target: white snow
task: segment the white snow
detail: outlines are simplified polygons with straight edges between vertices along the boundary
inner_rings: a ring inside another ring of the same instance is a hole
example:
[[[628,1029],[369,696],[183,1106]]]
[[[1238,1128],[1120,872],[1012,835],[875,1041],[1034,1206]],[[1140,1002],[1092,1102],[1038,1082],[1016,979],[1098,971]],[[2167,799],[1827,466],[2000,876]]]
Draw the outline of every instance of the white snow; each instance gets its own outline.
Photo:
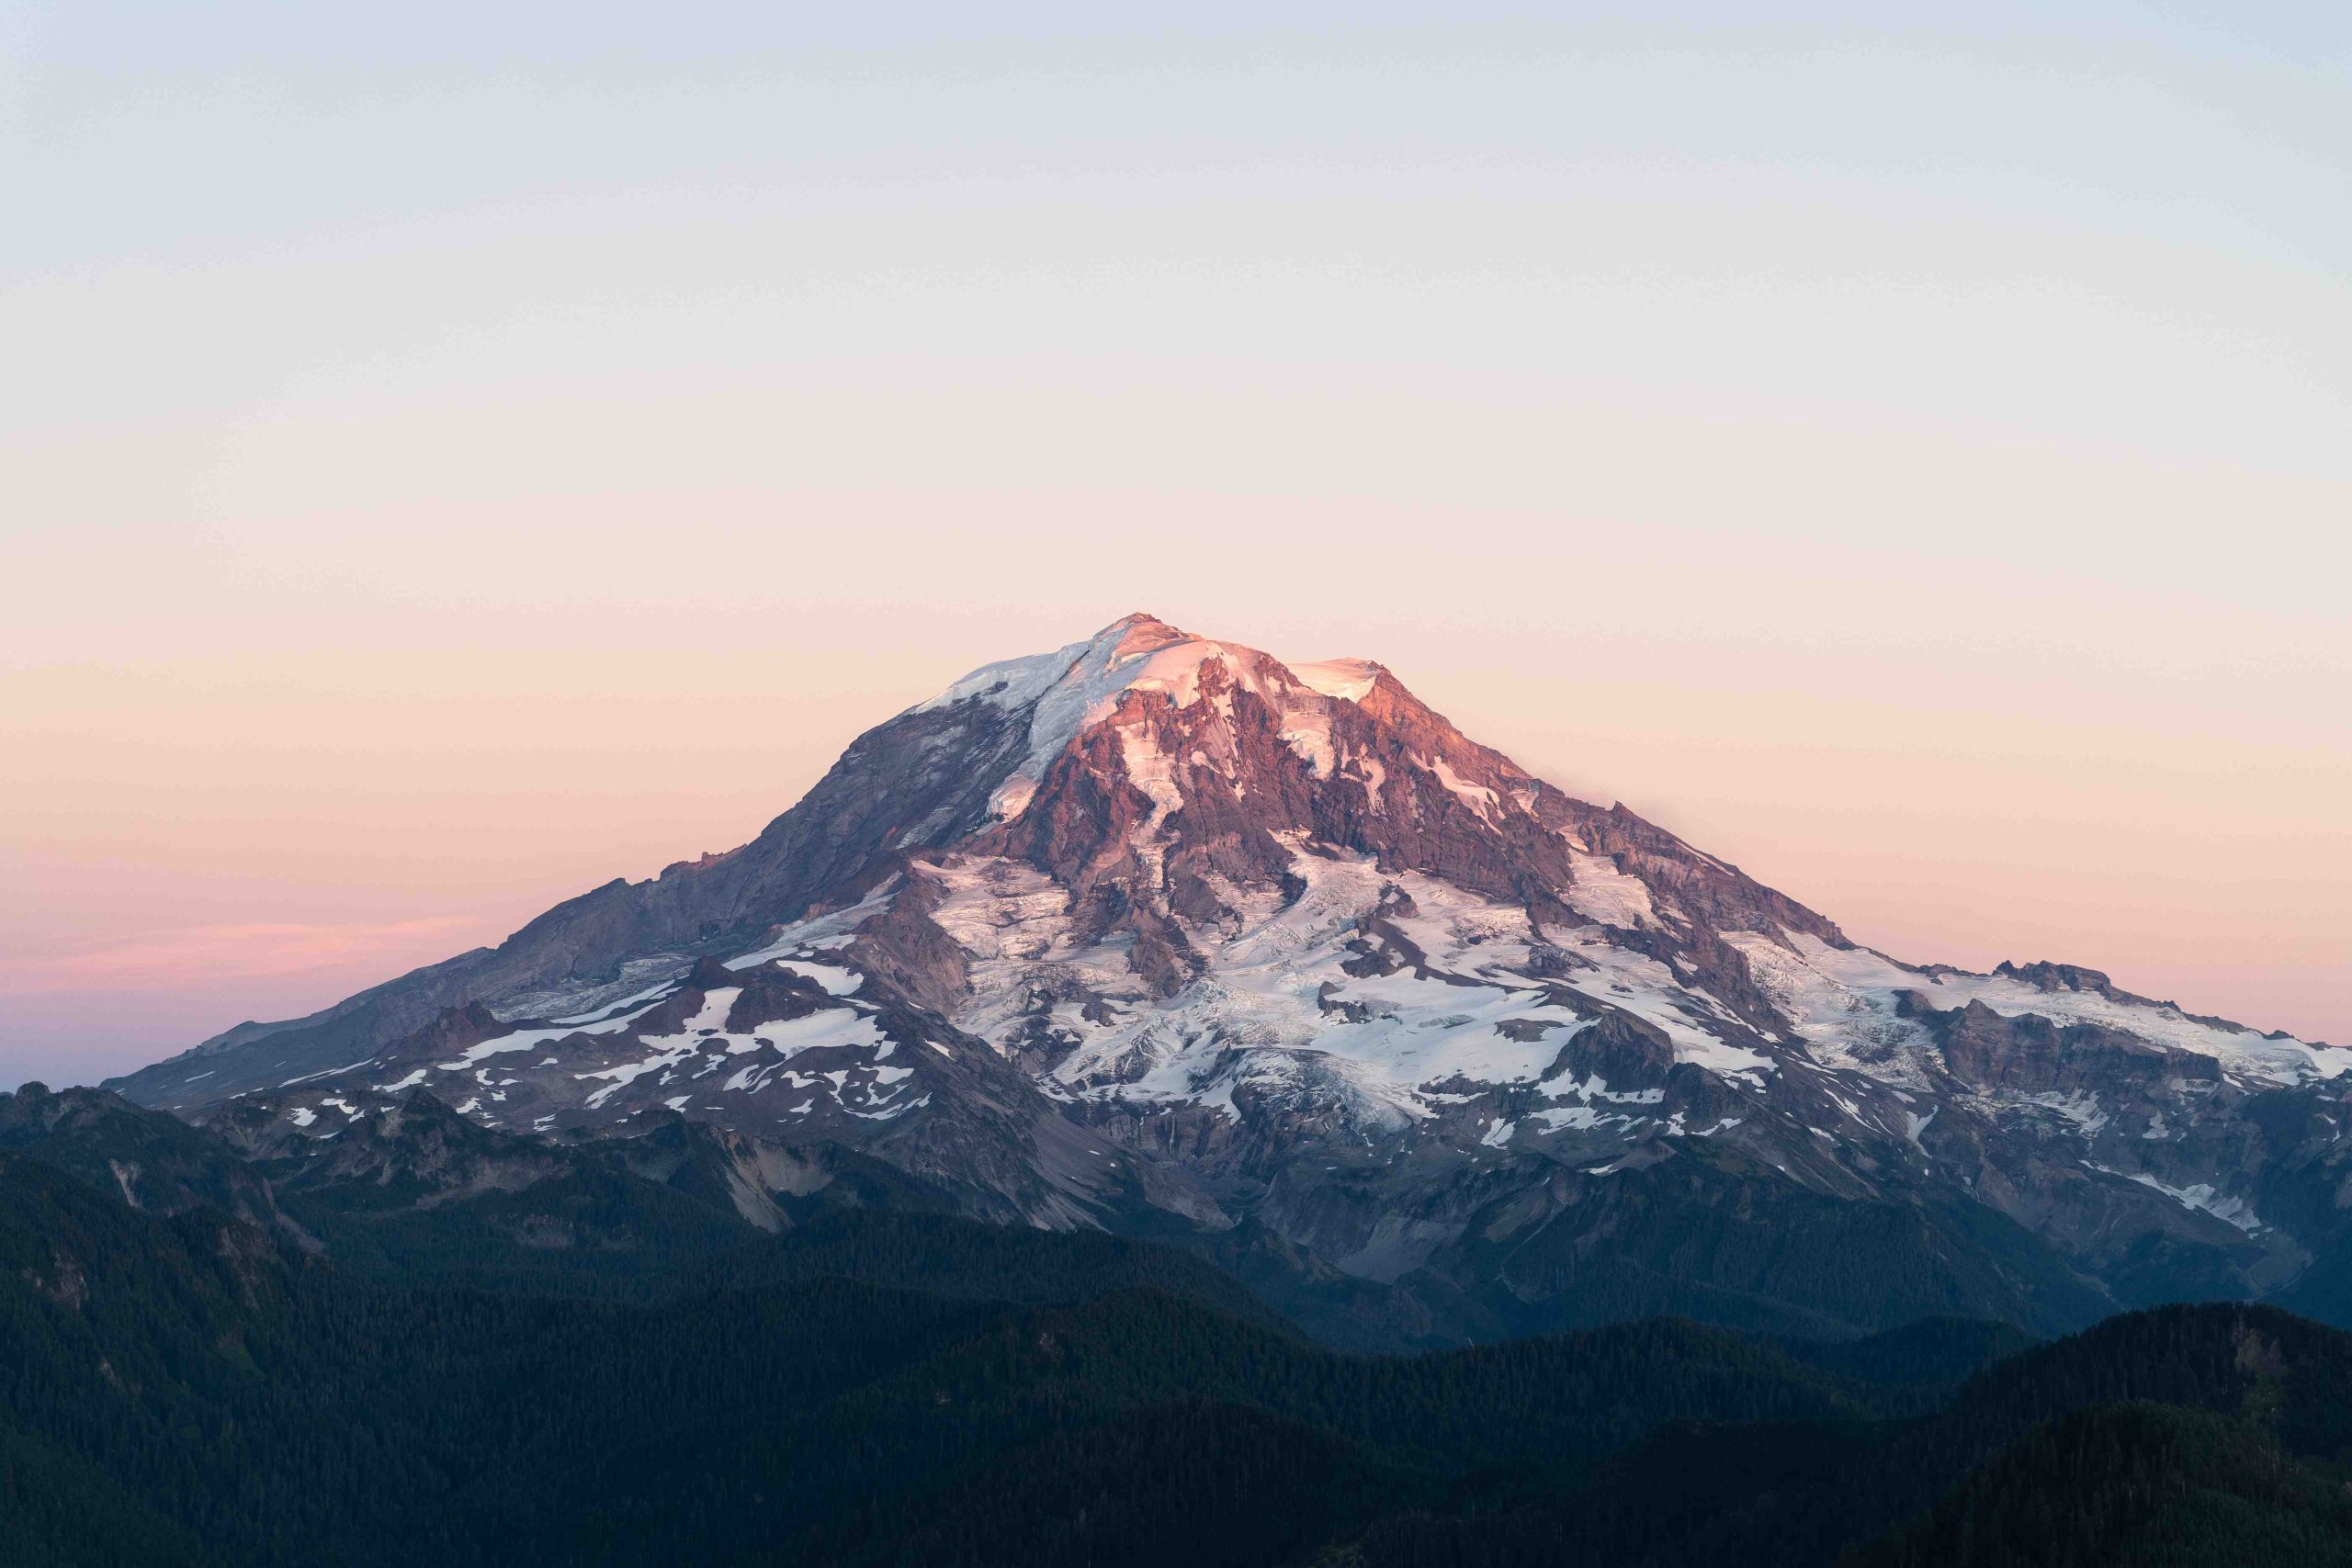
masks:
[[[865,976],[840,966],[779,959],[775,961],[778,967],[815,982],[835,998],[848,998],[857,992],[864,984]]]
[[[2074,1124],[2078,1134],[2086,1139],[2092,1139],[2108,1125],[2110,1120],[2095,1091],[2080,1090],[2070,1094],[2048,1093],[2032,1094],[2022,1097],[2027,1102],[2039,1105],[2054,1112]]]
[[[293,1106],[288,1112],[288,1118],[297,1128],[307,1128],[316,1121],[316,1113],[311,1108],[303,1106]]]
[[[1358,703],[1374,689],[1383,667],[1373,661],[1354,658],[1291,664],[1288,669],[1308,688],[1329,697]]]
[[[846,1010],[827,1009],[795,1019],[759,1025],[757,1032],[779,1061],[787,1061],[808,1051],[831,1048],[868,1049],[886,1054],[891,1043],[872,1016]]]
[[[1743,954],[1758,987],[1793,1026],[1815,1059],[1828,1066],[1863,1069],[1875,1077],[1917,1089],[1930,1087],[1927,1070],[1935,1055],[1932,1038],[1922,1024],[1895,1016],[1894,994],[1902,987],[1849,983],[1807,956],[1826,944],[1809,942],[1801,951],[1759,932],[1725,932],[1723,939]],[[1919,978],[1881,959],[1888,971],[1908,982]],[[1844,973],[1864,981],[1849,967]]]
[[[1151,998],[1128,965],[1125,938],[1082,949],[1073,942],[1065,891],[1025,864],[973,858],[930,869],[946,895],[933,916],[971,959],[972,998],[955,1018],[959,1027],[1007,1050],[1042,1018],[1068,1048],[1045,1078],[1049,1092],[1146,1104],[1189,1102],[1232,1111],[1236,1091],[1331,1100],[1370,1124],[1407,1125],[1487,1087],[1537,1082],[1591,1017],[1556,1003],[1521,975],[1536,938],[1521,908],[1495,904],[1419,873],[1385,874],[1367,857],[1297,853],[1292,862],[1306,890],[1286,908],[1275,896],[1219,887],[1239,921],[1188,933],[1208,962],[1206,973],[1170,998]],[[1731,1026],[1728,1015],[1648,957],[1610,948],[1592,932],[1594,973],[1577,976],[1577,987],[1658,1024],[1679,1057],[1745,1083],[1774,1065],[1709,1031]],[[1410,896],[1418,913],[1394,916],[1398,930],[1428,956],[1431,974],[1349,975],[1369,919],[1390,887]],[[1096,1022],[1075,999],[1040,1004],[1041,988],[1059,998],[1099,997]],[[1624,1098],[1654,1103],[1654,1088]]]
[[[322,1069],[287,1080],[277,1086],[281,1089],[293,1087],[320,1078],[342,1074],[370,1064],[375,1058],[371,1056],[340,1066]]]
[[[934,711],[979,697],[1008,710],[1020,708],[1039,698],[1071,672],[1081,659],[1115,628],[1107,628],[1091,641],[1070,644],[1054,651],[989,663],[977,669],[909,712]]]
[[[2241,1197],[2221,1195],[2211,1183],[2199,1183],[2176,1188],[2145,1172],[2127,1173],[2085,1160],[2086,1166],[2109,1175],[2120,1176],[2159,1192],[2185,1207],[2209,1213],[2251,1235],[2266,1228],[2248,1202]]]
[[[1330,739],[1330,717],[1328,712],[1304,708],[1283,709],[1282,739],[1290,749],[1308,763],[1312,774],[1318,779],[1330,777],[1336,769],[1337,761]]]
[[[1607,926],[1628,930],[1657,929],[1659,923],[1647,886],[1638,878],[1622,872],[1612,861],[1570,849],[1572,879],[1565,899],[1576,912]]]
[[[1155,833],[1168,816],[1182,807],[1182,795],[1175,778],[1174,760],[1160,750],[1150,732],[1141,729],[1122,729],[1119,734],[1123,763],[1130,782],[1153,802],[1154,811],[1141,830],[1146,840]]]
[[[798,1017],[759,1023],[742,1031],[729,1032],[723,1027],[741,987],[712,989],[696,1014],[673,1034],[645,1036],[635,1043],[646,1055],[604,1067],[572,1074],[577,1080],[603,1083],[583,1101],[587,1109],[601,1109],[626,1086],[650,1075],[693,1066],[692,1078],[707,1078],[732,1058],[750,1058],[720,1085],[720,1091],[756,1094],[776,1080],[802,1089],[821,1081],[792,1071],[786,1064],[806,1052],[842,1047],[870,1053],[870,1062],[858,1067],[878,1086],[888,1086],[911,1076],[910,1069],[877,1066],[895,1046],[864,1004],[821,1008]],[[691,1094],[664,1100],[680,1110]],[[869,1091],[865,1103],[870,1106],[888,1100]],[[834,1075],[847,1081],[848,1070]]]
[[[1695,1063],[1718,1076],[1754,1086],[1757,1075],[1778,1070],[1772,1059],[1725,1039],[1719,1030],[1747,1031],[1712,994],[1683,984],[1667,966],[1649,957],[1617,946],[1600,931],[1581,929],[1561,934],[1559,945],[1595,966],[1598,975],[1577,975],[1572,982],[1576,988],[1617,1006],[1656,1026],[1668,1036],[1677,1060]]]
[[[543,1027],[522,1030],[480,1042],[450,1061],[435,1064],[440,1072],[462,1072],[492,1055],[537,1047],[578,1035],[601,1035],[620,1032],[660,1004],[660,1000],[676,988],[667,983],[628,1000],[639,1003],[629,1010],[583,1016],[594,1021],[560,1020]]]
[[[1494,790],[1464,778],[1457,773],[1442,755],[1429,759],[1428,766],[1448,791],[1462,800],[1484,819],[1493,823],[1500,818],[1500,798]]]
[[[1623,1092],[1610,1090],[1604,1078],[1594,1074],[1582,1081],[1564,1077],[1545,1086],[1546,1097],[1560,1098],[1573,1095],[1589,1100],[1602,1100],[1622,1104],[1655,1104],[1663,1101],[1664,1089],[1655,1087]]]
[[[1049,765],[1081,730],[1109,715],[1120,696],[1132,686],[1170,692],[1182,707],[1197,699],[1197,671],[1203,659],[1224,652],[1219,645],[1191,638],[1148,617],[1127,617],[1101,631],[1094,638],[1046,654],[984,666],[910,712],[932,711],[977,697],[1013,711],[1032,705],[1028,753],[997,790],[990,807],[1001,817],[1012,815],[1024,806]]]
[[[2173,1008],[2120,1002],[2095,992],[2047,991],[2011,976],[1914,970],[1866,947],[1840,951],[1806,933],[1785,933],[1780,942],[1761,933],[1728,933],[1725,940],[1742,951],[1760,985],[1795,1025],[1817,1058],[1836,1066],[1858,1065],[1855,1046],[1893,1047],[1898,1073],[1904,1058],[1933,1050],[1925,1026],[1895,1017],[1896,998],[1904,991],[1917,991],[1940,1010],[1978,1001],[2005,1017],[2040,1015],[2060,1023],[2094,1023],[2130,1033],[2151,1043],[2210,1055],[2229,1071],[2278,1086],[2336,1077],[2352,1069],[2352,1048],[2323,1047],[2200,1022]],[[1916,1064],[1903,1081],[1920,1088]],[[1869,1070],[1885,1077],[1889,1064],[1874,1061]]]
[[[664,980],[599,1009],[573,1016],[551,1019],[550,1023],[565,1027],[599,1026],[594,1032],[602,1032],[615,1021],[616,1015],[632,1009],[640,1013],[646,1009],[642,1006],[668,995],[676,988],[675,982]]]
[[[935,711],[968,700],[984,700],[1009,710],[1030,710],[1027,753],[991,794],[990,811],[1004,819],[1024,809],[1048,768],[1080,734],[1114,716],[1128,692],[1161,693],[1180,710],[1200,703],[1204,666],[1218,663],[1229,686],[1255,693],[1282,717],[1285,740],[1323,777],[1338,764],[1329,741],[1329,703],[1335,694],[1315,684],[1319,679],[1361,695],[1372,680],[1354,669],[1336,676],[1332,671],[1355,660],[1317,666],[1313,681],[1254,649],[1190,636],[1147,616],[1129,616],[1105,628],[1091,639],[1046,654],[984,666],[910,712]],[[1166,776],[1166,762],[1137,758],[1131,737],[1127,767],[1148,791],[1137,767]]]
[[[853,941],[856,927],[888,908],[899,883],[895,874],[867,893],[854,905],[778,928],[762,947],[725,961],[724,967],[740,971],[771,961],[836,948]],[[831,988],[831,983],[805,969],[798,970]]]
[[[1119,1003],[1108,1026],[1087,1025],[1073,1006],[1055,1010],[1053,1024],[1069,1032],[1077,1047],[1051,1077],[1069,1093],[1142,1100],[1194,1100],[1227,1106],[1242,1083],[1288,1089],[1305,1085],[1301,1063],[1261,1058],[1267,1052],[1316,1056],[1317,1083],[1337,1092],[1361,1091],[1396,1110],[1425,1114],[1412,1092],[1423,1078],[1493,1070],[1485,1045],[1529,1057],[1501,1069],[1514,1077],[1533,1077],[1558,1049],[1514,1044],[1492,1034],[1493,1017],[1474,1020],[1459,1010],[1465,1002],[1494,1005],[1536,999],[1501,989],[1465,989],[1401,975],[1361,982],[1338,968],[1359,916],[1378,899],[1379,879],[1367,862],[1351,864],[1305,858],[1299,863],[1310,890],[1288,910],[1234,893],[1250,917],[1214,953],[1211,975],[1164,1003],[1142,996],[1119,942],[1086,952],[1069,952],[1060,891],[1023,866],[967,872],[942,920],[975,957],[975,1002],[960,1021],[990,1039],[1010,1038],[1028,1017],[1028,974],[1037,962]],[[1325,984],[1341,987],[1333,998],[1377,1007],[1383,1014],[1363,1025],[1340,1026],[1316,1004]]]
[[[1588,1105],[1561,1108],[1552,1108],[1531,1112],[1522,1120],[1541,1122],[1543,1131],[1547,1134],[1564,1131],[1592,1131],[1606,1125],[1622,1125],[1630,1128],[1645,1122],[1655,1125],[1655,1119],[1623,1113],[1606,1113]]]
[[[600,1107],[623,1088],[644,1075],[673,1066],[700,1053],[708,1037],[721,1030],[733,1005],[741,993],[741,987],[722,987],[707,992],[695,1014],[685,1021],[678,1034],[645,1037],[639,1043],[653,1054],[639,1060],[572,1075],[578,1081],[606,1080],[605,1087],[591,1093],[584,1103],[590,1110]]]

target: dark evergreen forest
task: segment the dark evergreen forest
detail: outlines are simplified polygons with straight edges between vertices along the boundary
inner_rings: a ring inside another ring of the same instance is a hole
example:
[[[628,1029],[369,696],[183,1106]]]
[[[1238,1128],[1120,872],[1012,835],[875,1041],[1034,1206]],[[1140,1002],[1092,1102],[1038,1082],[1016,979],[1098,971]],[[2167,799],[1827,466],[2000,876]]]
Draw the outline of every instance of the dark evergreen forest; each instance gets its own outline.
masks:
[[[486,1231],[453,1222],[446,1257],[413,1219],[402,1221],[407,1272],[301,1257],[208,1203],[156,1218],[67,1169],[0,1154],[0,1562],[67,1565],[812,1563],[1720,1564],[2338,1563],[2352,1558],[2352,1337],[2264,1306],[2189,1306],[2130,1314],[2052,1344],[1996,1325],[1932,1321],[1865,1340],[1826,1345],[1659,1320],[1417,1356],[1353,1355],[1316,1346],[1213,1268],[1182,1252],[1114,1238],[1002,1230],[936,1215],[847,1207],[775,1235],[670,1258],[619,1292],[605,1261],[530,1274],[481,1258]]]

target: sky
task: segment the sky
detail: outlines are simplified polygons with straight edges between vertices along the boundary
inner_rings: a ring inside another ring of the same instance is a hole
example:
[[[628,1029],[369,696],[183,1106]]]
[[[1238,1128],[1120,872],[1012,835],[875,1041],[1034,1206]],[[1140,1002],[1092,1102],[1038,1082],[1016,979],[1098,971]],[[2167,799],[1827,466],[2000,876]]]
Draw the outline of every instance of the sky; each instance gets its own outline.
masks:
[[[1068,643],[1135,609],[1288,658],[1375,657],[1470,732],[1577,794],[1626,804],[1912,961],[2075,961],[2196,1010],[2352,1044],[2352,11],[2339,5],[945,6],[8,5],[0,8],[0,1078],[93,1082],[251,1018],[286,1017],[510,931],[559,897],[749,839],[860,732],[983,662]]]

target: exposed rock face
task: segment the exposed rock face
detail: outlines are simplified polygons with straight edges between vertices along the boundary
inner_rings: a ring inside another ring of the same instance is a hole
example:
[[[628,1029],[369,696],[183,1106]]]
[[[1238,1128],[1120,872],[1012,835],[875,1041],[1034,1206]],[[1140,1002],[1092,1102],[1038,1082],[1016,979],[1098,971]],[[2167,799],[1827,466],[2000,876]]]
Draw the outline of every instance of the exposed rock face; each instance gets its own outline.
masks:
[[[1132,615],[1081,644],[985,668],[857,739],[821,783],[749,845],[560,905],[503,944],[403,977],[304,1021],[240,1028],[122,1082],[136,1100],[192,1111],[261,1090],[277,1136],[323,1136],[329,1097],[429,1089],[478,1125],[550,1138],[584,1137],[673,1112],[816,1169],[819,1148],[860,1150],[975,1214],[1189,1234],[1243,1258],[1390,1284],[1470,1333],[1643,1308],[1820,1328],[1982,1307],[2054,1325],[2106,1303],[2265,1291],[2322,1274],[2346,1225],[2345,1053],[2122,993],[2098,972],[2041,963],[1981,975],[1906,965],[1851,943],[1832,922],[1623,808],[1577,802],[1466,737],[1369,660],[1293,665]],[[732,1168],[749,1216],[780,1190]],[[1758,1247],[1756,1227],[1805,1227],[1778,1250]]]

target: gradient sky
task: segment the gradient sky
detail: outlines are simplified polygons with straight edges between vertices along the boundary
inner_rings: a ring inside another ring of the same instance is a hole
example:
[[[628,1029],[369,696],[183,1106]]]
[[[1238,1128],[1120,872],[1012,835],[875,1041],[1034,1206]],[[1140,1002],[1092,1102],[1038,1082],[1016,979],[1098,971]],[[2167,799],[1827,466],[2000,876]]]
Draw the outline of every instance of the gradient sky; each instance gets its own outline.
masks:
[[[1907,959],[2067,958],[2197,1009],[2352,1043],[2352,8],[2308,5],[1637,6],[141,6],[14,3],[0,27],[0,1081],[95,1079],[251,1017],[282,1017],[507,931],[559,897],[749,838],[861,730],[984,661],[1068,642],[1132,609],[1290,657],[1375,656],[1473,733],[1578,794],[1625,802]]]

